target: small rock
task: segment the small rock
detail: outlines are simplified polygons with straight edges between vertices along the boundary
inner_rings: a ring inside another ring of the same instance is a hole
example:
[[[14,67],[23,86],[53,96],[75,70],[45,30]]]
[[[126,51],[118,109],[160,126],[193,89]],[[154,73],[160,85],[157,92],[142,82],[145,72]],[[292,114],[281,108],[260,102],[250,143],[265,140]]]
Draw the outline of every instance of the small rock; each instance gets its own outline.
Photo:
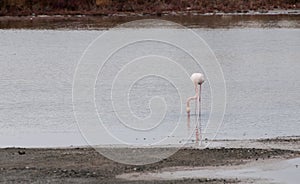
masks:
[[[298,165],[296,165],[296,168],[298,168]]]
[[[27,166],[26,165],[25,169],[29,169],[31,167]]]
[[[25,153],[25,151],[18,151],[19,155],[24,155]]]

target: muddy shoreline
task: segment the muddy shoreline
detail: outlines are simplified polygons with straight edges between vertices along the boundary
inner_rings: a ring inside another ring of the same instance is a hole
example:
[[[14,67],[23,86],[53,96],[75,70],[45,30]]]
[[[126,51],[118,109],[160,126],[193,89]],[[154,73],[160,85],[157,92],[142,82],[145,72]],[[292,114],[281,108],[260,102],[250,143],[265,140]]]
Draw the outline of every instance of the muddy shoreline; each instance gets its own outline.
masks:
[[[103,30],[112,28],[126,22],[144,19],[158,19],[170,21],[180,24],[189,28],[207,28],[211,29],[220,28],[226,28],[224,29],[234,28],[300,28],[300,11],[293,11],[295,13],[290,13],[286,12],[282,14],[275,12],[272,14],[222,14],[210,15],[212,14],[204,15],[164,15],[159,17],[154,15],[140,16],[102,16],[89,16],[79,15],[73,16],[69,15],[63,16],[62,15],[56,16],[49,16],[45,15],[41,16],[23,16],[19,17],[13,16],[4,16],[0,17],[0,29],[40,29],[63,30]],[[152,27],[157,26],[154,24],[148,26]]]
[[[209,0],[197,1],[184,0],[182,1],[175,0],[153,1],[141,1],[137,0],[131,1],[124,0],[120,1],[108,0],[94,0],[72,1],[63,0],[61,1],[41,1],[19,0],[13,1],[8,0],[0,2],[0,29],[42,29],[99,30],[111,28],[126,22],[143,19],[161,19],[175,22],[190,28],[222,28],[249,27],[300,28],[300,2],[292,0],[266,1],[262,0],[252,0],[248,1],[242,0],[217,0],[213,1]],[[286,24],[287,20],[291,23]]]
[[[182,148],[172,156],[157,163],[139,166],[120,164],[106,158],[91,148],[28,148],[4,148],[0,149],[0,183],[14,182],[43,183],[47,182],[54,183],[68,183],[72,182],[81,183],[154,183],[153,181],[129,181],[115,177],[119,174],[130,173],[159,172],[165,168],[186,166],[187,167],[206,167],[211,166],[217,168],[221,166],[225,166],[240,165],[251,162],[259,162],[263,160],[298,158],[300,157],[300,151],[296,150],[280,149],[267,148],[269,149],[251,148],[228,148],[223,147],[215,148],[198,149],[192,148]],[[157,181],[156,183],[224,183],[240,183],[240,178],[225,179],[203,178],[198,179],[191,179],[163,181]],[[286,142],[297,145],[300,140],[290,139],[272,139],[263,141],[264,143],[275,142],[279,144]],[[116,151],[129,151],[132,149],[126,148],[116,148]],[[154,148],[157,149],[171,149],[173,148]]]
[[[7,15],[16,16],[41,15],[91,15],[104,16],[118,14],[139,14],[143,15],[154,14],[159,16],[166,13],[181,12],[191,13],[198,12],[202,14],[207,13],[215,13],[219,12],[228,13],[245,13],[252,11],[267,12],[271,10],[278,9],[284,10],[289,9],[295,9],[300,8],[300,2],[297,0],[279,0],[275,1],[269,0],[214,0],[203,0],[199,1],[183,0],[180,1],[176,0],[83,0],[79,1],[57,0],[50,1],[44,0],[37,1],[31,0],[6,0],[4,1],[0,1],[0,16]]]

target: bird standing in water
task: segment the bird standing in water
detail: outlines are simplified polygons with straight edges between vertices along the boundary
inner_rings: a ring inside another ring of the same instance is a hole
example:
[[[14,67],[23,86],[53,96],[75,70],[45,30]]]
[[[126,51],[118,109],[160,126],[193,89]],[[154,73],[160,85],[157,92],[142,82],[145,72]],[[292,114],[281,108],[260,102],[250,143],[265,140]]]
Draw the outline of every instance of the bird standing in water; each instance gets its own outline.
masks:
[[[201,113],[200,104],[201,90],[201,86],[205,80],[204,77],[205,76],[201,73],[193,73],[191,77],[190,78],[192,81],[194,85],[195,91],[195,96],[190,97],[187,99],[186,106],[186,110],[188,114],[188,130],[190,126],[190,101],[193,100],[197,100],[195,101],[196,107],[195,109],[196,113],[196,123],[197,121],[196,129],[196,133],[195,131],[196,137],[196,143],[198,146],[199,142],[199,141],[203,140],[200,138],[201,130],[201,119],[200,121]],[[199,84],[199,88],[198,90],[198,86]]]

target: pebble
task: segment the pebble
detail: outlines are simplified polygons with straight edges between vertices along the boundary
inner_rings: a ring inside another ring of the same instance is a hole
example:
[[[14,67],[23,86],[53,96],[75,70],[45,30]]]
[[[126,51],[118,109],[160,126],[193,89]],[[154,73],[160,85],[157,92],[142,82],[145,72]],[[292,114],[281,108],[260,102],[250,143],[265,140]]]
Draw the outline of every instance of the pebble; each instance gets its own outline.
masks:
[[[24,155],[25,153],[25,151],[18,151],[19,155]]]

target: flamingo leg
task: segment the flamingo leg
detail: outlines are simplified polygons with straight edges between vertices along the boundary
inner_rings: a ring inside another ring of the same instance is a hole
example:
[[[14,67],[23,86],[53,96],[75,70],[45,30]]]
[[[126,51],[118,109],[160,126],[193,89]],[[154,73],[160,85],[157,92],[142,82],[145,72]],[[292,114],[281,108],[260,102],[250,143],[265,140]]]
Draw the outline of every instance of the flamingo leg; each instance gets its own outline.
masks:
[[[190,114],[188,114],[187,119],[187,123],[188,135],[190,135]]]
[[[202,87],[200,83],[199,88],[198,90],[198,84],[195,84],[195,92],[196,92],[195,96],[191,97],[190,96],[187,100],[187,107],[188,119],[188,123],[189,124],[190,115],[190,102],[191,100],[195,100],[195,111],[196,117],[195,115],[196,121],[196,139],[196,143],[197,145],[201,144],[202,139],[201,124],[201,87]]]
[[[197,102],[198,100],[198,112],[199,114],[198,119],[199,117],[198,122],[199,130],[199,134],[201,138],[200,139],[200,143],[201,145],[202,137],[202,132],[201,128],[202,130],[201,123],[201,91],[202,85],[200,85],[199,88],[199,94]]]
[[[196,145],[199,145],[199,139],[200,141],[199,135],[199,131],[197,127],[198,127],[197,125],[195,134],[196,138]]]

